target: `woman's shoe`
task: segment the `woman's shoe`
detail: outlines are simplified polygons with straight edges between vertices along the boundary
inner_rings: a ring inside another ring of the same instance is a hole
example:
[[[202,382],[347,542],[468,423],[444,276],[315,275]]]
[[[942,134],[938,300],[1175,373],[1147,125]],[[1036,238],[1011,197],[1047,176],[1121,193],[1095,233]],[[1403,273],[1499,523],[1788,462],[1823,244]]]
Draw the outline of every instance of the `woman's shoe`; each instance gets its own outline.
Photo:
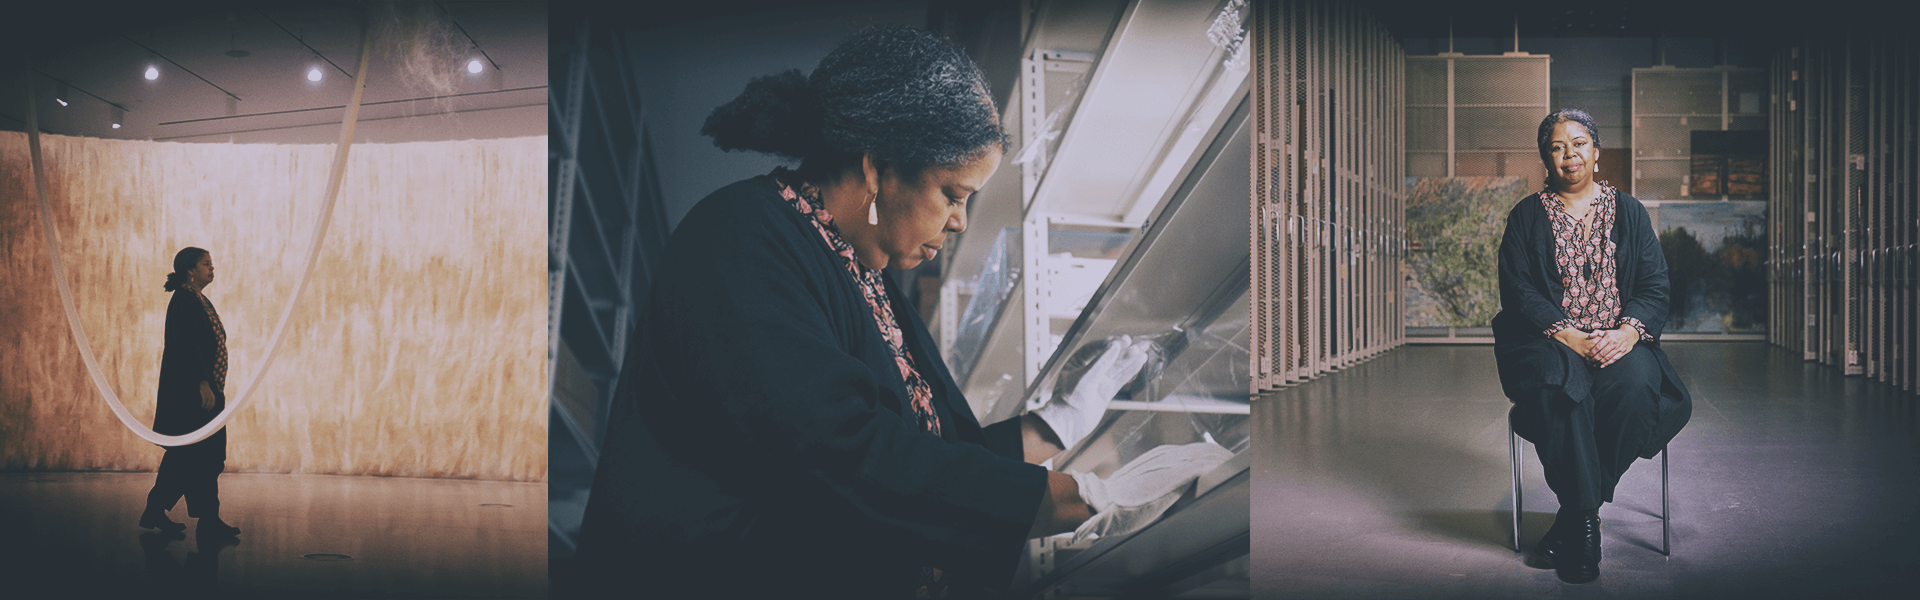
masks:
[[[235,537],[240,533],[240,529],[227,524],[217,518],[200,519],[196,533],[199,537]]]
[[[1600,548],[1600,520],[1596,514],[1571,516],[1569,521],[1562,525],[1563,518],[1559,518],[1538,546],[1545,565],[1554,568],[1559,579],[1567,583],[1580,584],[1592,582],[1599,576]]]
[[[152,529],[172,533],[183,531],[187,528],[185,524],[171,521],[164,512],[150,507],[143,512],[138,523],[139,527]]]

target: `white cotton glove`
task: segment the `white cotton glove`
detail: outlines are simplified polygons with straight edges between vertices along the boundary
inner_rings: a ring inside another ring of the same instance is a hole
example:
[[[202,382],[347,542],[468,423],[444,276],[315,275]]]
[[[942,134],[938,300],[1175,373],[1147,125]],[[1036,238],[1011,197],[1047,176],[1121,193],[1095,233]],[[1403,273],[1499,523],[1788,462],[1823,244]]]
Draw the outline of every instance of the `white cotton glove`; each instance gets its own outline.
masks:
[[[1108,406],[1120,389],[1137,374],[1151,356],[1152,344],[1147,340],[1134,341],[1131,337],[1123,335],[1113,342],[1085,373],[1072,391],[1062,398],[1054,398],[1031,411],[1045,421],[1060,439],[1063,449],[1071,449],[1097,427]]]
[[[1075,530],[1072,543],[1077,545],[1091,538],[1121,535],[1141,529],[1159,518],[1198,477],[1216,468],[1233,456],[1232,452],[1209,441],[1181,445],[1163,445],[1151,449],[1103,479],[1089,473],[1071,472],[1078,485],[1081,496],[1097,513]]]

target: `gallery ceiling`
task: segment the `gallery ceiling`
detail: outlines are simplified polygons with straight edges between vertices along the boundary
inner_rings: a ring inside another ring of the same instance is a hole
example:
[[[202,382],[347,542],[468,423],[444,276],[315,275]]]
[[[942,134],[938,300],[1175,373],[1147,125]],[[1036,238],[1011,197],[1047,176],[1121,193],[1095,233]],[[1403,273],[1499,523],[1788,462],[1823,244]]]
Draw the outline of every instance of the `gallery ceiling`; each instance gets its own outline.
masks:
[[[375,40],[364,94],[359,139],[369,142],[508,137],[545,134],[547,91],[547,3],[534,1],[443,2],[314,2],[299,4],[244,2],[171,2],[98,6],[57,4],[21,9],[35,26],[11,39],[10,65],[0,65],[0,129],[24,131],[28,83],[32,86],[42,132],[106,138],[214,142],[322,143],[334,141],[350,95],[364,24],[371,22]]]

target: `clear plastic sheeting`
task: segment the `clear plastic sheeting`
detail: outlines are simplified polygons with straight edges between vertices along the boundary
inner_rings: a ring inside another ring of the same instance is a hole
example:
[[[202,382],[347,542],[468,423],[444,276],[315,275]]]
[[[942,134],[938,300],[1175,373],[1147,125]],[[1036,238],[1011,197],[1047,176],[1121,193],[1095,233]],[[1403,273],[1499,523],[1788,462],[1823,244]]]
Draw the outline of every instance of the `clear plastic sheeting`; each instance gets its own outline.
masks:
[[[1120,386],[1099,425],[1088,438],[1055,460],[1056,470],[1108,474],[1159,446],[1210,441],[1237,453],[1249,444],[1249,401],[1244,390],[1248,376],[1247,324],[1245,311],[1226,310],[1215,320],[1201,327],[1172,329],[1139,338],[1119,336],[1093,340],[1074,350],[1058,377],[1046,388],[1049,399],[1068,392],[1085,383],[1081,379],[1098,357],[1120,337],[1150,340],[1153,354],[1134,376]],[[1244,305],[1247,297],[1243,293],[1232,306]]]
[[[1005,307],[1019,281],[1021,259],[1021,247],[1019,243],[1020,228],[1003,228],[998,233],[983,263],[980,275],[971,284],[973,293],[961,318],[950,356],[950,363],[955,381],[966,382],[977,365],[994,326],[1004,312]]]
[[[1030,130],[1020,144],[1020,149],[1013,162],[1021,167],[1022,171],[1036,174],[1045,173],[1059,147],[1061,138],[1087,88],[1093,60],[1092,56],[1073,52],[1041,51],[1025,60],[1035,68],[1032,72],[1041,76],[1025,78],[1021,84],[1036,87],[1039,94],[1044,94],[1045,118],[1027,126]]]
[[[1066,366],[1067,378],[1061,379],[1061,389],[1048,396],[1043,396],[1029,408],[1052,428],[1064,448],[1076,448],[1098,425],[1120,389],[1148,374],[1148,363],[1156,363],[1163,353],[1153,341],[1122,335],[1103,344],[1089,344],[1069,358]]]
[[[1133,460],[1106,477],[1080,472],[1073,473],[1082,495],[1097,513],[1073,532],[1072,545],[1079,545],[1089,540],[1132,533],[1155,521],[1176,502],[1193,482],[1232,458],[1233,453],[1211,442],[1160,446]]]
[[[1135,235],[1130,232],[1095,232],[1068,230],[1048,230],[1047,235],[1048,255],[1043,263],[1052,288],[1047,295],[1051,334],[1057,342],[1069,324],[1081,314],[1099,287],[1107,278],[1125,246]]]
[[[1221,22],[1222,4],[1144,0],[1126,3],[1043,179],[1032,183],[1023,223],[1043,230],[1025,229],[1028,273],[1023,276],[1024,372],[1030,383],[1013,409],[1106,401],[1093,428],[1050,462],[1053,468],[1082,480],[1121,483],[1132,473],[1159,472],[1158,476],[1122,485],[1133,490],[1126,518],[1088,526],[1090,531],[1035,540],[1029,549],[1029,586],[1041,597],[1180,594],[1150,591],[1170,584],[1236,587],[1232,573],[1209,570],[1245,556],[1248,506],[1250,357],[1247,342],[1249,267],[1248,199],[1252,144],[1246,72],[1229,68],[1233,47],[1207,43],[1207,25]],[[1180,458],[1181,448],[1209,450],[1211,463]],[[1115,368],[1119,357],[1137,358],[1140,365]]]

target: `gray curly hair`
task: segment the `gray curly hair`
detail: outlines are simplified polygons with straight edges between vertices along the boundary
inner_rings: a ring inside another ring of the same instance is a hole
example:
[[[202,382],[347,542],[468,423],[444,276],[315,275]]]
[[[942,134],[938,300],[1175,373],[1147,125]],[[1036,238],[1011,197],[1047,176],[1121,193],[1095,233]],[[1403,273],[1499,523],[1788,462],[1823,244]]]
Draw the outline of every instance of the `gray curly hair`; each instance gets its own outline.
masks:
[[[753,79],[739,97],[715,109],[700,129],[722,150],[747,150],[801,159],[800,175],[814,181],[856,164],[867,153],[912,173],[930,166],[960,164],[996,147],[1004,152],[1007,141],[982,73],[962,49],[940,36],[906,26],[871,27],[840,44],[807,77],[793,70]]]
[[[1575,108],[1563,108],[1547,116],[1540,124],[1537,136],[1537,147],[1543,164],[1551,168],[1550,149],[1550,140],[1554,126],[1562,122],[1570,121],[1579,123],[1588,130],[1588,135],[1593,145],[1597,148],[1601,147],[1600,133],[1594,120],[1589,114],[1582,110]]]

